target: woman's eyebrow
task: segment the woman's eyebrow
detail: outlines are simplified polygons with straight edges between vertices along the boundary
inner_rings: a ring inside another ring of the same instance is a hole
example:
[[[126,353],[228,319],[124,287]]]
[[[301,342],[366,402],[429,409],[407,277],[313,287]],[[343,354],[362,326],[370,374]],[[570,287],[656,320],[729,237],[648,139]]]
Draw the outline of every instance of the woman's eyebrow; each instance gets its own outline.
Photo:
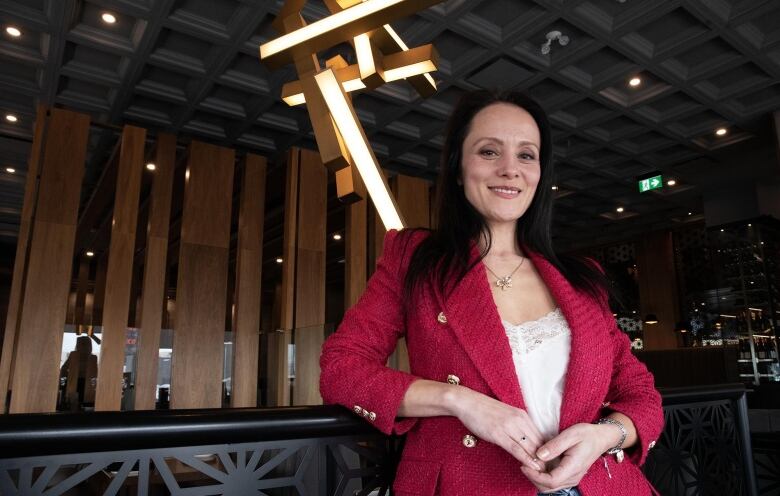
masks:
[[[487,137],[482,137],[476,140],[474,144],[478,144],[483,141],[488,141],[495,142],[498,144],[503,145],[504,141],[497,137],[485,136]],[[527,140],[523,140],[518,142],[519,146],[524,146],[529,145],[534,147],[538,149],[540,146],[532,141]]]

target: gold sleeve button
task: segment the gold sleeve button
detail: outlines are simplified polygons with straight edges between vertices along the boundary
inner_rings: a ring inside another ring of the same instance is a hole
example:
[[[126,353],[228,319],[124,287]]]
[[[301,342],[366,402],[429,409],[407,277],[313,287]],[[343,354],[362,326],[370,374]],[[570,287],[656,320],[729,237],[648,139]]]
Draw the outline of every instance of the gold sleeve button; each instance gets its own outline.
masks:
[[[453,374],[449,374],[447,377],[447,382],[450,384],[455,385],[459,385],[460,383],[460,378],[457,376]]]
[[[476,438],[472,435],[467,434],[463,437],[462,441],[463,445],[467,448],[472,448],[476,446],[477,442]]]
[[[369,420],[373,422],[374,421],[376,420],[376,416],[375,412],[369,412],[369,417],[368,415]]]
[[[447,318],[443,312],[440,312],[438,315],[437,319],[439,323],[443,324],[447,324]]]
[[[654,448],[656,444],[656,443],[655,439],[648,444],[648,450]]]
[[[361,414],[363,410],[359,405],[355,405],[353,408],[353,411],[357,414]]]

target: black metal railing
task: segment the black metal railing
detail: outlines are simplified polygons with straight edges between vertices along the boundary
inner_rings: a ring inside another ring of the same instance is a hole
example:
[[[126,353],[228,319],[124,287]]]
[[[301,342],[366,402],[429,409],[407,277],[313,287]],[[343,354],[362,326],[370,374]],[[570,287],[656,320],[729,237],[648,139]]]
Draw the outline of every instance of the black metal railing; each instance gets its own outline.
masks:
[[[150,495],[242,494],[305,495],[387,495],[393,478],[403,440],[385,437],[347,410],[332,406],[256,409],[159,411],[155,412],[108,412],[81,414],[0,415],[0,494],[6,496],[26,494],[67,495],[117,494]],[[758,495],[748,426],[744,386],[736,385],[663,390],[666,429],[648,458],[644,472],[663,496],[690,495]]]
[[[643,469],[647,477],[663,496],[701,495],[758,496],[747,412],[746,391],[744,385],[738,384],[662,389],[665,420],[664,432],[650,453]]]

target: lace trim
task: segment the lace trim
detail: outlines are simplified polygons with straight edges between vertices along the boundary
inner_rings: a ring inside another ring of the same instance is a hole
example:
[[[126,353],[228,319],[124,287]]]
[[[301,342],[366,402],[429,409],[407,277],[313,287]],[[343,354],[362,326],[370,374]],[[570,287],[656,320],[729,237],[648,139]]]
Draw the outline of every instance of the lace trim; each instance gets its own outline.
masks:
[[[570,330],[568,324],[559,308],[556,308],[544,316],[536,320],[526,322],[516,325],[506,321],[502,321],[504,325],[505,329],[513,354],[529,353],[547,341],[564,334],[569,334]]]

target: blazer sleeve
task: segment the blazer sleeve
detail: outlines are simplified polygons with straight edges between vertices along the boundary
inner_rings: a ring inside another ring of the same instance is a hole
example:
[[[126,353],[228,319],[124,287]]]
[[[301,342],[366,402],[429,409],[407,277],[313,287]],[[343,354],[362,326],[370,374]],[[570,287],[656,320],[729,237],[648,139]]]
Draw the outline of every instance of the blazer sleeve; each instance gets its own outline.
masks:
[[[396,347],[398,339],[405,334],[402,295],[405,270],[404,255],[410,251],[409,233],[390,230],[385,237],[383,254],[378,261],[376,271],[369,280],[365,291],[357,303],[347,311],[338,329],[324,343],[320,360],[321,373],[320,382],[320,391],[324,401],[345,406],[386,434],[402,434],[411,429],[417,420],[413,418],[395,418],[408,387],[418,378],[408,373],[392,369],[386,366],[388,358]]]
[[[663,429],[664,419],[661,397],[654,385],[654,378],[643,363],[632,354],[629,337],[618,328],[611,314],[606,319],[609,326],[614,355],[612,375],[607,397],[607,409],[624,414],[631,419],[637,431],[638,441],[636,445],[624,451],[636,465],[643,465],[649,450],[653,447]]]

